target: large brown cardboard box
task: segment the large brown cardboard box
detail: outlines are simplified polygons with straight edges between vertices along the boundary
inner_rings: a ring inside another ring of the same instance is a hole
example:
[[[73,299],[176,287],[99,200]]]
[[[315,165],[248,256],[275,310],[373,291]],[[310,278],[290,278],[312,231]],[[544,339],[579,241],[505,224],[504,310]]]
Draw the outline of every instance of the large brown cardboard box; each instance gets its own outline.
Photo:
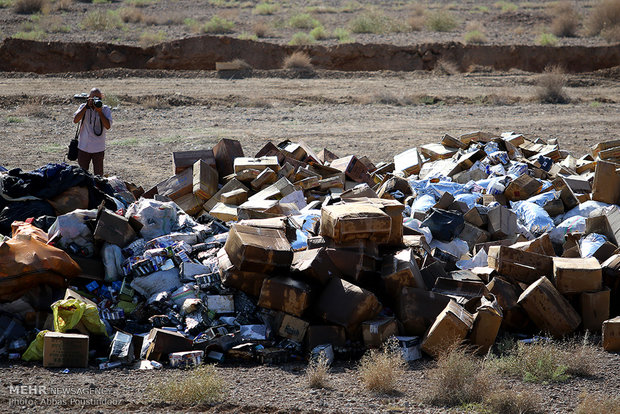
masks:
[[[202,211],[202,206],[205,201],[201,199],[194,194],[190,193],[183,196],[175,200],[175,202],[183,211],[189,215],[194,216]]]
[[[402,289],[397,310],[398,319],[402,322],[405,334],[413,336],[422,336],[429,326],[430,327],[437,317],[447,305],[451,298],[444,295],[427,291],[423,289],[406,287]]]
[[[367,183],[371,184],[372,182],[370,175],[366,166],[356,157],[356,156],[352,155],[334,160],[330,163],[330,167],[331,167],[345,173],[348,178],[358,183]]]
[[[84,368],[88,367],[89,345],[89,335],[53,332],[48,332],[44,335],[43,354],[43,367]]]
[[[192,192],[193,180],[193,168],[187,168],[180,173],[169,178],[157,184],[157,194],[168,197],[173,200],[174,200]]]
[[[375,258],[358,251],[345,249],[333,248],[327,248],[326,253],[343,278],[355,284],[359,284],[375,276],[376,260]]]
[[[602,268],[598,261],[594,257],[587,258],[575,258],[553,257],[553,272],[555,281],[555,285],[558,291],[563,294],[568,294],[592,291],[600,291],[602,288]]]
[[[308,328],[306,338],[308,349],[312,349],[318,345],[331,344],[335,347],[343,347],[346,343],[346,331],[342,326],[334,325],[313,325]]]
[[[231,261],[238,270],[264,273],[268,273],[276,267],[289,267],[292,261],[293,253],[289,243],[284,232],[274,229],[253,227],[236,224],[231,229],[224,247]]]
[[[528,316],[522,307],[517,303],[519,298],[519,292],[516,287],[504,279],[496,276],[487,285],[489,292],[495,295],[496,299],[502,310],[503,315],[502,324],[502,328],[506,330],[519,331],[523,330],[528,325],[529,321]]]
[[[278,335],[282,337],[290,339],[299,343],[302,343],[306,334],[309,324],[305,321],[291,315],[286,314],[282,316],[282,320],[278,329]]]
[[[426,287],[414,255],[412,249],[405,249],[392,255],[388,255],[384,256],[381,272],[381,277],[382,287],[386,294],[394,303],[398,302],[403,287],[415,287],[423,289]]]
[[[354,331],[363,321],[371,319],[377,316],[381,310],[382,306],[374,294],[367,290],[339,278],[332,278],[326,286],[320,296],[316,304],[317,315],[325,320],[345,327],[349,331]]]
[[[249,157],[239,157],[234,160],[234,172],[237,173],[244,170],[248,169],[252,169],[262,171],[268,168],[275,172],[279,171],[279,165],[277,157],[273,156],[266,156],[264,157],[255,158]]]
[[[487,214],[488,220],[488,230],[493,240],[499,240],[511,237],[517,232],[517,217],[514,212],[502,206],[498,206],[489,210]]]
[[[620,352],[620,316],[604,321],[602,327],[602,337],[603,347],[605,351],[612,352]]]
[[[398,335],[398,328],[397,321],[393,318],[387,317],[385,318],[373,319],[362,323],[362,333],[364,344],[367,348],[379,348],[389,337]]]
[[[167,358],[168,354],[176,352],[191,351],[192,349],[193,341],[187,338],[178,332],[174,332],[158,328],[153,328],[143,342],[143,352],[145,347],[146,347],[145,359],[154,360],[159,360]]]
[[[192,183],[193,193],[205,201],[209,200],[218,190],[218,172],[204,161],[202,160],[198,160],[193,165],[193,176]]]
[[[264,280],[269,276],[264,273],[241,271],[235,268],[231,262],[225,250],[223,248],[218,251],[218,256],[219,272],[222,283],[224,286],[238,289],[251,296],[257,297],[259,296]]]
[[[475,310],[473,326],[469,338],[470,342],[477,347],[477,353],[482,355],[487,353],[490,348],[495,342],[499,330],[502,323],[503,316],[502,309],[494,296],[491,294],[487,297],[482,297],[480,306]]]
[[[233,164],[234,166],[234,159],[238,157],[243,157],[244,155],[240,142],[235,140],[223,138],[213,147],[213,151],[219,176],[223,177],[234,172]]]
[[[317,249],[313,249],[294,252],[291,267],[291,271],[317,281],[325,285],[332,277],[339,277],[341,274],[339,269],[332,261],[327,252],[325,247]]]
[[[362,203],[376,206],[388,215],[391,219],[390,236],[386,243],[387,245],[398,246],[402,246],[403,242],[403,218],[402,213],[405,207],[403,204],[396,200],[381,198],[368,198],[364,197],[360,198],[346,200],[347,203]]]
[[[542,186],[541,182],[531,177],[527,174],[524,174],[509,183],[504,192],[504,194],[509,201],[525,200],[538,193]]]
[[[602,324],[605,320],[609,319],[610,311],[610,292],[609,288],[605,288],[604,290],[596,292],[585,292],[580,295],[580,305],[583,329],[587,329],[591,332],[597,332],[601,330]]]
[[[130,223],[128,219],[104,208],[100,213],[93,236],[96,240],[100,240],[123,247],[124,247],[137,237],[136,233]]]
[[[570,304],[560,293],[547,278],[543,276],[534,283],[529,286],[520,296],[518,302],[525,310],[530,318],[538,328],[544,332],[548,332],[555,337],[561,337],[573,332],[581,324],[581,318],[578,313],[574,310]]]
[[[258,302],[258,306],[270,309],[282,311],[300,317],[311,304],[311,289],[309,285],[303,282],[287,277],[279,276],[273,278],[265,279],[263,284]]]
[[[450,301],[443,311],[439,314],[433,324],[426,333],[421,344],[421,349],[431,356],[436,358],[444,351],[455,344],[459,343],[465,339],[473,325],[474,320],[473,315],[468,312],[454,301]]]
[[[203,206],[204,210],[209,211],[221,200],[221,196],[225,193],[239,189],[245,190],[246,191],[250,191],[244,184],[237,180],[233,179],[225,184],[222,188],[219,189],[217,193],[206,202]]]
[[[386,243],[390,239],[391,227],[391,218],[376,206],[364,204],[354,204],[345,204],[328,206],[321,209],[320,235],[329,237],[333,239],[337,242],[343,242],[358,239],[369,239],[378,243]]]
[[[180,151],[172,153],[173,165],[173,174],[178,174],[184,170],[192,166],[195,162],[199,160],[203,160],[210,166],[215,169],[216,167],[216,163],[213,151],[212,149],[208,149],[204,150],[200,150]]]
[[[553,260],[551,257],[519,250],[504,246],[490,246],[488,252],[488,265],[493,268],[501,275],[507,276],[517,281],[528,284],[532,283],[542,276],[553,276]]]
[[[592,191],[592,200],[599,201],[611,204],[620,204],[620,175],[617,171],[617,165],[610,162],[599,160],[596,165]]]

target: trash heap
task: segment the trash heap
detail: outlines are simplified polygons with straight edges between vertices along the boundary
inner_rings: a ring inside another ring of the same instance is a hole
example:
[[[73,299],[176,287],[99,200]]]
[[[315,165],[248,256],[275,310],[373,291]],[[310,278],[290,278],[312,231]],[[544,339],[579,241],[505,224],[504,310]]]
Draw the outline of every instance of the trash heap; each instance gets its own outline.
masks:
[[[600,143],[587,155],[576,159],[554,141],[532,140],[510,131],[499,136],[476,131],[456,138],[445,134],[441,142],[413,148],[395,156],[393,162],[372,163],[368,157],[338,157],[325,148],[317,153],[302,142],[267,143],[254,157],[245,157],[239,141],[224,139],[211,149],[172,153],[173,175],[148,190],[117,178],[94,177],[74,166],[51,164],[27,174],[18,169],[0,172],[0,231],[7,236],[0,244],[0,354],[12,359],[42,360],[45,367],[84,367],[96,363],[102,369],[131,364],[142,369],[196,365],[205,361],[253,361],[279,363],[324,353],[329,360],[356,358],[395,335],[407,360],[420,359],[422,351],[434,358],[454,342],[465,342],[487,353],[500,331],[529,336],[541,333],[559,338],[577,331],[601,332],[604,349],[620,352],[620,172],[620,140]]]

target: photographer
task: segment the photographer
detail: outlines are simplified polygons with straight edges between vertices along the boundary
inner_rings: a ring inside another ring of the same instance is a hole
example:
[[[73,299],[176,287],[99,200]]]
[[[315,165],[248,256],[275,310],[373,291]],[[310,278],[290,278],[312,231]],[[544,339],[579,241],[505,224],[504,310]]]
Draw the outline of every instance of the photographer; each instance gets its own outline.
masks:
[[[97,88],[93,88],[90,92],[86,102],[82,104],[74,114],[74,124],[83,120],[79,135],[78,154],[78,165],[85,170],[89,169],[90,162],[92,161],[95,175],[103,175],[103,165],[105,146],[106,130],[111,128],[112,121],[111,110],[109,106],[102,104],[102,92]]]

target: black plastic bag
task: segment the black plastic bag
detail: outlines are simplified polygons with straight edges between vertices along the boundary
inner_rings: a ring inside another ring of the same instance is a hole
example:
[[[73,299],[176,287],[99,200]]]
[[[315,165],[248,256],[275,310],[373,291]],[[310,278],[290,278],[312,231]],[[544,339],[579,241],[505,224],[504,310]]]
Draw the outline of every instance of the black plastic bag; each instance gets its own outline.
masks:
[[[462,214],[450,211],[438,209],[432,209],[432,213],[422,222],[421,226],[429,228],[434,238],[443,242],[451,242],[455,237],[461,233],[464,227],[464,219]]]

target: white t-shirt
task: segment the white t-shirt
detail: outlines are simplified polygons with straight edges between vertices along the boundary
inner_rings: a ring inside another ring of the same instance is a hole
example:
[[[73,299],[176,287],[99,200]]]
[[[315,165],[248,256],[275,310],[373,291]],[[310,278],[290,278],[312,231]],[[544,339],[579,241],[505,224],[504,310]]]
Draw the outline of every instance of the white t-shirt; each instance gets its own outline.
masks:
[[[84,152],[93,153],[97,153],[105,150],[106,127],[104,127],[98,112],[92,109],[87,109],[84,116],[79,136],[78,148]],[[102,108],[103,113],[112,125],[112,116],[110,107],[105,104]],[[87,104],[83,102],[74,114],[74,118]]]

